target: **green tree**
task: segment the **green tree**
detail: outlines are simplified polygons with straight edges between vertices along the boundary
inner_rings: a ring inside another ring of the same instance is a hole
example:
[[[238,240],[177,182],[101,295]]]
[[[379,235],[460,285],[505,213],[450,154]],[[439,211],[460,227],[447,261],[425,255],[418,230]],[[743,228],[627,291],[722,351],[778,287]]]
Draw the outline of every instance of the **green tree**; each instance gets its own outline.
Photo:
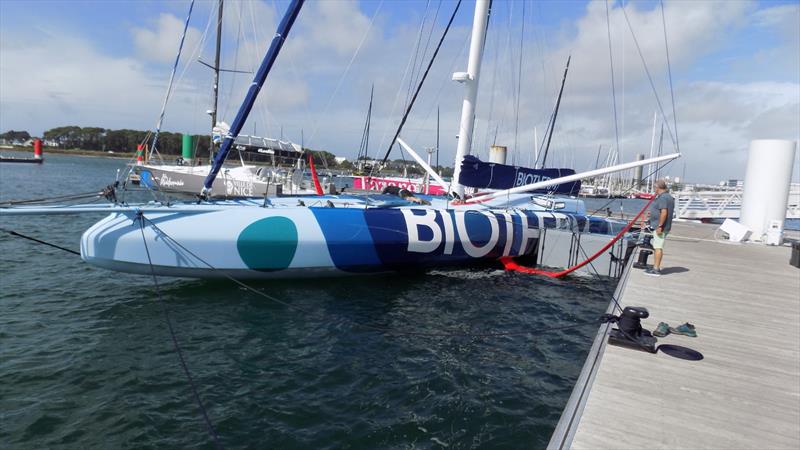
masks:
[[[6,132],[1,134],[0,135],[0,139],[5,139],[9,141],[20,141],[24,142],[31,138],[30,134],[26,131],[20,131],[10,130]]]
[[[337,165],[337,168],[341,170],[354,170],[355,168],[354,164],[351,162],[347,160],[346,160],[341,163]]]

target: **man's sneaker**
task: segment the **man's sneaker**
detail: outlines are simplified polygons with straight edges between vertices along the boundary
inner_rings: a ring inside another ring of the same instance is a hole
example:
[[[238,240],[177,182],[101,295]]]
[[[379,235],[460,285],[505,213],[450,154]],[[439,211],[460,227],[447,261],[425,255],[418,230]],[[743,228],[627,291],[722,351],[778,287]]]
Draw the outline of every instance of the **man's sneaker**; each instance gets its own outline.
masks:
[[[660,322],[657,327],[653,332],[653,336],[660,337],[664,337],[668,334],[670,333],[670,328],[668,324],[664,322]]]
[[[659,269],[651,268],[649,269],[648,269],[644,272],[646,275],[653,276],[661,276],[661,272]]]
[[[696,334],[695,326],[687,322],[674,328],[670,326],[669,330],[671,333],[683,335],[691,337],[697,337],[697,332]]]

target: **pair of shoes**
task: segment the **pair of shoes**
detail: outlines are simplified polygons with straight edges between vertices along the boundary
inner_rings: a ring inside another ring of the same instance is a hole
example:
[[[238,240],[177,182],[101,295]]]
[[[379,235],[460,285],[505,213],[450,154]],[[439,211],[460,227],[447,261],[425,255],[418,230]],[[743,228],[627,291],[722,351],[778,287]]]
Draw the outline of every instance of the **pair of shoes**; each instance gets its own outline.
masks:
[[[668,334],[670,333],[670,328],[668,324],[664,322],[660,322],[657,327],[653,332],[653,336],[660,337],[664,337]]]
[[[652,268],[645,270],[645,274],[651,276],[661,276],[661,271],[658,269]]]
[[[669,332],[674,334],[678,334],[687,336],[692,337],[697,337],[697,333],[694,325],[690,324],[688,322],[674,328],[669,326]]]

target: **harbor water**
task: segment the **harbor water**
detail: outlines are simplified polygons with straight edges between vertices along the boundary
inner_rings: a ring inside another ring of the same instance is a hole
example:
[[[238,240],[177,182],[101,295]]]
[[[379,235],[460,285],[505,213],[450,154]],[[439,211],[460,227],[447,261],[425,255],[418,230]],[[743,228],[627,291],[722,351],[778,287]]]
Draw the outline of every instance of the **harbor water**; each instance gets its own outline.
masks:
[[[211,442],[172,345],[162,306],[166,306],[207,412],[225,448],[367,448],[544,448],[588,353],[597,324],[584,324],[604,312],[614,288],[614,280],[584,276],[561,281],[504,272],[497,266],[356,278],[253,283],[254,293],[227,281],[160,279],[161,303],[150,277],[109,272],[85,264],[77,256],[0,232],[0,448],[211,448]],[[0,165],[0,200],[36,198],[97,190],[110,183],[125,160],[48,154],[44,165]],[[1,228],[18,231],[77,251],[80,233],[101,217],[84,216],[0,217]],[[486,333],[510,333],[503,336],[479,336]]]

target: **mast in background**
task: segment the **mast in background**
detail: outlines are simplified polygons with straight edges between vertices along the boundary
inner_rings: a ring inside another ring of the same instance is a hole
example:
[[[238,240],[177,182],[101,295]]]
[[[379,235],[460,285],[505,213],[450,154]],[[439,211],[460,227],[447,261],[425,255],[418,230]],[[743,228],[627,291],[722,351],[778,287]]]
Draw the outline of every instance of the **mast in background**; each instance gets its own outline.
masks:
[[[218,18],[216,36],[215,60],[213,68],[214,72],[213,95],[213,108],[211,112],[211,130],[217,125],[218,98],[219,82],[221,47],[223,8],[224,0],[219,0],[218,11]],[[213,139],[211,145],[213,149]]]
[[[249,88],[245,98],[229,130],[223,139],[220,149],[215,156],[211,169],[204,182],[204,186],[201,192],[202,197],[207,197],[211,190],[212,185],[230,150],[235,139],[239,134],[272,67],[300,11],[305,0],[292,0],[278,27],[269,47]]]
[[[543,150],[543,157],[541,166],[543,169],[546,165],[546,161],[558,113],[568,72],[571,59],[571,55],[569,55],[564,72],[560,89],[555,107],[549,127],[549,132],[547,140]]]

